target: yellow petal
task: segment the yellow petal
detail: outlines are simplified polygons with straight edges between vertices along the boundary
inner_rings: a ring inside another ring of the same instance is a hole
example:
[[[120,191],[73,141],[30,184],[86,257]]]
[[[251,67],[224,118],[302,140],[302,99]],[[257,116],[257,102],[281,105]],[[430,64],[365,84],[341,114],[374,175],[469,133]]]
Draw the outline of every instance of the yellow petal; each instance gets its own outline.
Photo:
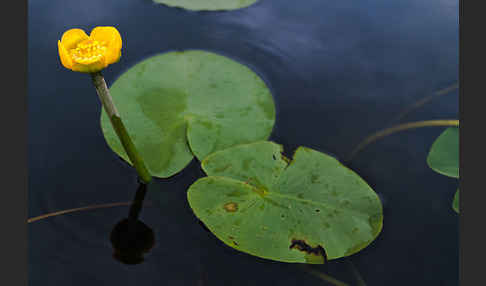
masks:
[[[99,71],[103,69],[108,65],[104,57],[102,57],[97,61],[92,63],[86,64],[79,63],[77,62],[73,62],[72,70],[78,72],[90,73]]]
[[[117,51],[108,49],[105,55],[106,55],[107,59],[111,60],[110,61],[109,64],[112,64],[118,62],[121,56],[121,50],[119,50]]]
[[[121,35],[115,27],[107,26],[99,26],[101,27],[96,27],[92,30],[90,34],[90,38],[99,42],[105,42],[106,44],[107,50],[105,55],[107,64],[111,64],[117,62],[121,55],[122,42]]]
[[[77,29],[71,29],[65,32],[62,37],[61,39],[61,43],[67,51],[72,50],[70,49],[76,48],[77,44],[84,40],[88,39],[89,37],[83,30],[79,29],[75,28]]]
[[[61,41],[58,41],[58,51],[62,65],[68,69],[72,69],[72,61],[70,56],[67,51],[61,43]]]

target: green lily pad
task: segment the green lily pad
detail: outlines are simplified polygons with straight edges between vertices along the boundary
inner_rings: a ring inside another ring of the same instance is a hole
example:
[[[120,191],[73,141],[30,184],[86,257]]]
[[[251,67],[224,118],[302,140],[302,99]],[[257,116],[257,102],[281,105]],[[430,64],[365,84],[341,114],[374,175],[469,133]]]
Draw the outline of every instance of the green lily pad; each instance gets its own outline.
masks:
[[[257,2],[259,0],[154,0],[154,2],[164,4],[171,7],[177,7],[195,11],[200,11],[204,10],[208,11],[229,10],[234,10],[247,7]]]
[[[439,173],[450,177],[459,178],[459,128],[455,127],[450,127],[443,132],[435,141],[432,145],[429,154],[427,158],[427,162],[430,168]]]
[[[190,187],[187,194],[189,203],[196,216],[203,222],[214,235],[226,244],[240,251],[263,258],[284,262],[322,264],[328,259],[335,259],[353,254],[363,249],[375,239],[382,229],[383,216],[381,203],[376,193],[355,173],[341,164],[333,157],[305,147],[299,147],[295,153],[292,161],[282,156],[282,146],[269,141],[261,141],[237,146],[210,154],[202,163],[202,167],[208,176],[198,180]]]
[[[452,205],[452,208],[458,213],[460,213],[459,208],[459,189],[458,189],[455,194],[454,197]]]
[[[192,50],[181,52],[171,52],[151,57],[135,65],[120,76],[109,89],[128,132],[151,174],[157,177],[169,177],[182,170],[195,156],[201,160],[209,154],[239,144],[248,143],[267,139],[270,135],[275,121],[275,109],[272,95],[262,79],[247,67],[226,57],[209,52]],[[104,109],[101,115],[101,127],[106,140],[111,149],[126,161],[130,162],[113,128]]]

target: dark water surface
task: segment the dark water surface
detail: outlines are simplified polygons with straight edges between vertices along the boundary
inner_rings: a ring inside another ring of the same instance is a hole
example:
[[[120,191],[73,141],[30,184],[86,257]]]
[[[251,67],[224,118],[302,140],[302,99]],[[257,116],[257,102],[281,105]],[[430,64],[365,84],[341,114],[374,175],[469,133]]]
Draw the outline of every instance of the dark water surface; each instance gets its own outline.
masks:
[[[115,25],[121,33],[124,43],[122,60],[103,73],[109,85],[125,70],[148,56],[172,50],[203,49],[226,55],[249,66],[264,78],[271,88],[277,105],[277,120],[271,139],[284,145],[287,155],[301,144],[344,159],[359,141],[374,131],[391,126],[396,115],[410,104],[458,81],[458,2],[450,0],[354,0],[326,1],[264,0],[246,9],[228,12],[190,12],[154,4],[149,0],[30,0],[29,5],[29,79],[29,217],[60,210],[91,205],[132,200],[138,185],[135,173],[112,152],[104,141],[99,124],[100,104],[88,75],[70,72],[60,66],[57,51],[57,41],[65,30],[76,26],[89,31],[97,25]],[[194,160],[183,172],[168,180],[156,180],[148,189],[146,200],[152,203],[142,209],[140,219],[154,230],[156,243],[142,264],[126,265],[113,259],[109,235],[115,224],[128,215],[128,206],[79,212],[45,219],[30,224],[29,286],[58,285],[332,285],[304,271],[299,266],[268,261],[240,253],[224,245],[202,228],[193,215],[186,201],[186,188],[203,174]],[[436,174],[426,166],[426,156],[433,141],[445,128],[429,127],[399,133],[380,140],[359,153],[348,165],[367,180],[384,201],[384,228],[377,240],[358,254],[313,267],[351,285],[358,285],[348,262],[352,261],[368,285],[458,285],[458,215],[451,210],[451,203],[459,181]],[[458,94],[456,90],[430,102],[404,118],[404,122],[435,119],[458,118]]]

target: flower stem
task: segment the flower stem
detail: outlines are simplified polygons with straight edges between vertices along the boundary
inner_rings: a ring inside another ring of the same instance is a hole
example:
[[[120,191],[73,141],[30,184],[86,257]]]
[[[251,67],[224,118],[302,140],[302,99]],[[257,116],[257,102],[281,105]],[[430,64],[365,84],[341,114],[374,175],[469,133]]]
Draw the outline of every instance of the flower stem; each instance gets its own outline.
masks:
[[[114,104],[105,81],[101,73],[102,72],[95,72],[90,74],[98,95],[115,131],[123,146],[129,158],[143,183],[149,183],[152,178],[143,160],[139,154],[128,133]]]

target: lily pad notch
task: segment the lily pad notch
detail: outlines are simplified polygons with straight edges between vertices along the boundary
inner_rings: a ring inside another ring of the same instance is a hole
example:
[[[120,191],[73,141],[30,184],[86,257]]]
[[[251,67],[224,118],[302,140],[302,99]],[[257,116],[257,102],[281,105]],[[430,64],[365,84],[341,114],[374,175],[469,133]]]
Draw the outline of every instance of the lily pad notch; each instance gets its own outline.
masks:
[[[298,147],[291,161],[282,155],[282,145],[267,141],[261,141],[236,146],[213,153],[202,161],[202,168],[208,176],[198,180],[190,186],[187,195],[189,204],[195,214],[215,236],[226,244],[240,251],[259,257],[283,262],[296,263],[322,264],[327,261],[351,255],[358,252],[370,244],[381,231],[383,223],[383,212],[379,197],[363,179],[329,155],[304,147]]]
[[[153,56],[136,64],[121,75],[110,88],[110,92],[125,123],[126,128],[152,175],[156,177],[167,178],[181,171],[195,157],[201,161],[211,153],[237,145],[268,139],[272,131],[276,115],[274,102],[271,92],[263,80],[249,68],[227,57],[209,52],[197,50],[189,50],[180,52],[170,52]],[[130,162],[111,125],[105,111],[102,109],[101,124],[103,134],[110,148],[125,161]]]

